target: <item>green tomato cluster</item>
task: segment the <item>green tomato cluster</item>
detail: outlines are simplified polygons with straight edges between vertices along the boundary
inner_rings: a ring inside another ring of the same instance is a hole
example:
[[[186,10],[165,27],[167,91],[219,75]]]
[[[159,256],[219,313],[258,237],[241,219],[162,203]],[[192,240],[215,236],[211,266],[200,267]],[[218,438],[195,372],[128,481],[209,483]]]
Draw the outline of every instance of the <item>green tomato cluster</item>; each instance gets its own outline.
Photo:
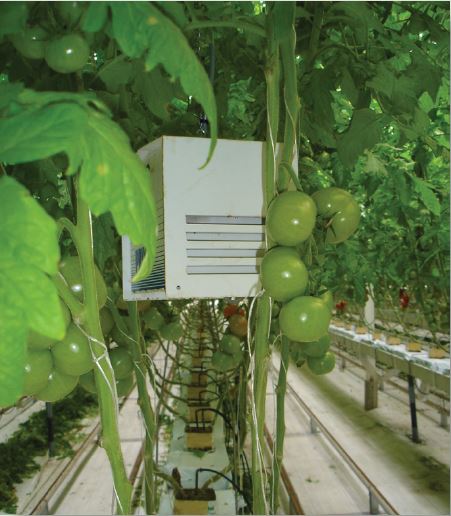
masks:
[[[240,340],[237,336],[229,334],[225,334],[219,343],[219,348],[212,356],[212,365],[217,371],[225,372],[234,369],[240,365],[243,359],[243,353]]]
[[[284,192],[276,197],[269,206],[266,221],[266,228],[269,238],[277,244],[264,255],[261,265],[260,275],[263,288],[274,301],[281,304],[280,313],[278,304],[271,323],[271,332],[274,336],[281,332],[290,340],[297,349],[293,357],[294,362],[299,365],[307,362],[310,369],[316,374],[323,374],[332,370],[335,362],[333,354],[328,351],[327,336],[333,304],[332,294],[328,291],[317,297],[306,295],[309,279],[307,268],[301,258],[297,247],[311,237],[318,217],[325,221],[326,231],[325,243],[338,244],[351,236],[358,226],[360,211],[358,205],[349,193],[338,188],[326,188],[315,193],[312,197],[297,191]]]
[[[48,66],[53,70],[59,73],[66,74],[80,71],[88,62],[90,54],[90,48],[84,37],[76,30],[85,9],[84,2],[53,2],[53,8],[56,16],[66,34],[58,34],[53,37],[43,28],[39,26],[26,27],[23,31],[10,36],[10,40],[19,53],[28,59],[37,60],[45,59]]]

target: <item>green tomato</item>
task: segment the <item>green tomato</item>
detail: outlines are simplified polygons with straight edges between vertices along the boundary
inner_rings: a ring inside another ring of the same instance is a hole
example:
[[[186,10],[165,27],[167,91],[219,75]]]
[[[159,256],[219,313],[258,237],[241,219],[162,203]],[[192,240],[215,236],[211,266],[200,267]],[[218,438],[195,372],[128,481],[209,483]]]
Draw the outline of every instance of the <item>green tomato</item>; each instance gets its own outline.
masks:
[[[263,258],[261,263],[260,274],[262,286],[270,296],[277,301],[285,302],[304,293],[308,283],[308,273],[306,268],[298,253],[294,248],[286,247],[275,247],[268,251]]]
[[[164,317],[161,314],[156,307],[151,307],[143,314],[142,318],[147,328],[154,331],[160,330],[163,325],[164,325],[165,321]]]
[[[27,358],[24,366],[25,372],[24,384],[22,394],[25,395],[34,395],[46,387],[49,375],[53,369],[53,359],[50,350],[37,350],[35,351],[29,350],[27,354]]]
[[[307,358],[302,351],[301,347],[300,347],[299,343],[291,343],[290,348],[290,357],[291,359],[297,367],[302,367],[302,365],[306,362]]]
[[[212,359],[211,363],[213,368],[219,371],[224,372],[233,369],[238,366],[242,359],[243,354],[240,348],[239,353],[235,353],[234,355],[228,354],[221,351],[217,351],[212,355]]]
[[[319,296],[319,298],[323,300],[323,301],[328,307],[331,313],[334,307],[334,301],[332,292],[329,290],[328,290]]]
[[[47,44],[45,55],[45,59],[49,67],[55,71],[61,73],[70,73],[78,71],[84,67],[89,59],[90,51],[89,47],[85,40],[78,34],[69,34],[56,39]]]
[[[220,351],[227,354],[232,355],[241,351],[241,344],[239,338],[233,335],[224,335],[219,343],[219,347]]]
[[[55,365],[55,369],[59,372],[67,375],[78,376],[92,370],[93,366],[93,361],[90,347],[89,340],[75,324],[71,324],[68,329],[65,338],[53,346],[51,350]]]
[[[344,190],[335,187],[331,187],[315,192],[311,197],[315,201],[319,215],[330,219],[326,235],[326,243],[336,244],[342,242],[348,238],[354,233],[358,226],[360,218],[360,210],[359,206],[352,196]]]
[[[307,364],[309,368],[313,373],[317,375],[321,375],[326,374],[333,370],[335,366],[335,355],[330,352],[326,352],[323,356],[319,357],[307,357]]]
[[[328,332],[329,323],[331,314],[327,306],[321,299],[309,296],[301,296],[293,299],[284,305],[281,310],[279,318],[280,326],[283,333],[291,340],[299,342],[309,342],[318,340]]]
[[[331,340],[329,335],[325,335],[318,340],[314,342],[300,343],[299,345],[302,352],[306,357],[310,357],[319,358],[323,356],[329,349]]]
[[[112,315],[109,309],[105,307],[103,307],[100,311],[99,315],[100,317],[100,325],[101,323],[102,332],[105,337],[109,335],[115,325],[115,323]]]
[[[111,332],[110,336],[113,342],[115,342],[118,346],[126,348],[129,348],[130,344],[130,340],[127,337],[117,326],[114,326],[114,327]]]
[[[57,2],[53,2],[54,7],[56,10],[58,16],[61,20],[64,23],[68,26],[71,27],[75,26],[80,19],[84,11],[84,2],[72,1],[61,1]]]
[[[117,393],[118,397],[120,397],[128,395],[132,389],[134,385],[134,378],[133,374],[130,375],[122,379],[116,381],[116,385]]]
[[[309,196],[301,192],[293,191],[289,191],[278,195],[271,203],[268,209],[266,220],[266,231],[271,239],[281,245],[286,246],[295,246],[308,239],[311,234],[315,224],[317,211],[315,204]]]
[[[119,347],[110,350],[109,355],[116,379],[120,380],[125,378],[130,375],[133,371],[133,361],[131,355],[125,348]]]
[[[43,350],[50,349],[57,341],[48,337],[42,335],[34,331],[30,330],[28,337],[28,350]],[[65,324],[66,329],[68,327],[71,320],[70,312],[65,303],[60,299],[60,303]]]
[[[79,377],[79,383],[86,391],[91,393],[93,394],[97,394],[97,390],[96,388],[94,371],[92,370],[87,373],[84,374]]]
[[[83,289],[81,269],[79,258],[76,256],[69,256],[60,262],[59,268],[61,273],[78,300],[83,301]],[[105,305],[107,298],[107,289],[104,281],[99,269],[95,265],[95,274],[97,293],[99,308],[101,308]]]
[[[183,329],[180,323],[176,321],[166,324],[160,328],[160,332],[163,339],[170,341],[176,341],[180,339],[183,335]]]
[[[48,382],[45,388],[37,393],[35,397],[41,401],[54,402],[64,398],[75,389],[79,379],[78,376],[73,376],[60,373],[55,369],[48,375]]]
[[[31,27],[25,29],[21,32],[13,35],[10,38],[15,48],[25,57],[32,59],[44,59],[46,43],[48,38],[48,35],[46,31],[40,27]]]

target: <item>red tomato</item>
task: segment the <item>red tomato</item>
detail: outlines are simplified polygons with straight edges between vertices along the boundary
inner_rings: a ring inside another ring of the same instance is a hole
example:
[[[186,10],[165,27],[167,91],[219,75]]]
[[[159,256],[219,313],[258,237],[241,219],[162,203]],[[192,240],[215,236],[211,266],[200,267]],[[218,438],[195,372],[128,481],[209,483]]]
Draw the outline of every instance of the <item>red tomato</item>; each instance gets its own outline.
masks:
[[[235,304],[229,304],[225,306],[223,310],[223,313],[226,318],[228,318],[237,313],[238,311],[238,306]]]

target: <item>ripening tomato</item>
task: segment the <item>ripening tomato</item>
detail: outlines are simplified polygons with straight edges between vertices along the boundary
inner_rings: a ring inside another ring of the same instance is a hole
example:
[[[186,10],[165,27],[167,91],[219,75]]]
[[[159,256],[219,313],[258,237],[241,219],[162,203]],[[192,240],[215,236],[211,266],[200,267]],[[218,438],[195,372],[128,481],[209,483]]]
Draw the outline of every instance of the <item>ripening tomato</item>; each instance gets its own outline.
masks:
[[[315,341],[327,334],[331,315],[327,306],[321,299],[309,296],[301,296],[293,299],[284,305],[281,310],[279,318],[280,326],[283,333],[291,340],[299,342],[308,342]]]
[[[93,368],[93,361],[89,341],[83,333],[75,324],[71,324],[68,329],[65,338],[53,346],[51,350],[55,365],[57,371],[67,375],[78,376],[87,372]]]
[[[133,371],[133,361],[131,355],[125,348],[119,347],[110,350],[109,355],[116,379],[120,380],[125,378],[130,375]]]
[[[53,369],[53,359],[50,350],[29,350],[27,356],[24,368],[25,372],[24,384],[22,392],[23,395],[34,395],[46,387],[49,375]]]
[[[313,194],[312,198],[316,204],[319,215],[330,219],[327,225],[326,243],[336,244],[342,242],[348,238],[354,233],[358,226],[360,218],[360,210],[359,206],[350,193],[335,187],[330,187],[318,191]]]
[[[223,313],[226,318],[228,318],[235,314],[238,310],[238,306],[236,304],[230,303],[226,305],[223,310]]]
[[[71,73],[81,70],[87,63],[89,58],[90,52],[89,46],[83,37],[77,34],[69,34],[60,37],[48,43],[45,52],[45,59],[49,67],[55,71],[61,73]]]
[[[285,302],[304,293],[308,283],[308,273],[306,268],[298,253],[294,248],[288,247],[275,247],[268,251],[262,259],[260,271],[261,282],[268,295],[277,301]]]
[[[61,273],[78,300],[83,301],[83,287],[81,269],[79,258],[76,256],[69,256],[60,261],[59,269]],[[105,305],[107,298],[107,290],[105,282],[97,266],[95,266],[95,275],[97,294],[99,309]]]
[[[266,230],[270,238],[281,246],[295,246],[308,239],[311,234],[315,224],[317,211],[314,201],[307,195],[301,192],[293,191],[289,191],[278,195],[271,203],[268,209],[266,220]]]
[[[232,334],[238,337],[243,337],[247,335],[247,331],[248,321],[246,317],[238,314],[235,314],[230,317],[229,322],[229,327]]]
[[[241,344],[239,338],[233,335],[228,335],[224,335],[219,343],[219,349],[224,353],[232,355],[241,351]]]
[[[78,382],[79,378],[78,376],[72,376],[61,373],[54,369],[51,372],[48,377],[48,382],[45,388],[37,393],[35,396],[38,400],[49,402],[54,402],[64,398],[71,392],[74,390]]]
[[[319,357],[307,357],[307,364],[309,368],[313,373],[317,375],[321,375],[326,374],[333,370],[335,366],[335,355],[328,351],[323,356]]]

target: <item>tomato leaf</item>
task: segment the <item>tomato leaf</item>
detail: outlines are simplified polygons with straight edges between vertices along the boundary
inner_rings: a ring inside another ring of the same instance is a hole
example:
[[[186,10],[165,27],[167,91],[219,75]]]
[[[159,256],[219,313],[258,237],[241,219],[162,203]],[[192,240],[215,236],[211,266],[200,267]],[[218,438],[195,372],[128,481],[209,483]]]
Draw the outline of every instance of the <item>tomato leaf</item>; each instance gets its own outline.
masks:
[[[145,167],[131,148],[126,133],[106,115],[107,109],[99,102],[83,95],[51,93],[41,93],[26,90],[18,97],[22,103],[18,114],[0,120],[0,160],[9,163],[21,163],[45,158],[64,151],[69,157],[70,169],[65,173],[72,174],[80,167],[80,193],[96,216],[111,210],[118,232],[122,235],[127,234],[134,244],[144,246],[148,252],[136,276],[136,281],[147,276],[151,270],[155,251],[156,229],[156,216],[149,175]]]
[[[27,20],[28,12],[26,2],[0,2],[0,39],[5,35],[19,32],[24,29]]]
[[[83,159],[81,168],[80,189],[81,195],[88,203],[93,213],[99,215],[107,211],[111,211],[118,232],[122,235],[127,234],[134,243],[144,245],[147,251],[144,261],[136,275],[135,281],[142,279],[150,272],[154,260],[157,225],[155,208],[149,174],[140,159],[131,149],[127,137],[117,124],[107,118],[92,112],[83,134],[79,135],[78,151],[82,153]]]
[[[24,187],[10,177],[3,177],[0,182],[0,219],[2,223],[0,227],[0,263],[2,267],[13,264],[20,263],[35,267],[50,275],[56,274],[60,255],[57,237],[57,228],[55,222],[35,200]]]
[[[81,25],[84,32],[92,33],[100,31],[104,25],[107,19],[108,13],[108,3],[101,1],[97,1],[95,2],[89,2],[87,9],[83,15]]]
[[[205,165],[209,162],[215,147],[217,139],[217,115],[216,104],[212,87],[207,74],[182,32],[172,21],[161,13],[157,7],[147,2],[111,2],[110,6],[113,14],[113,34],[122,50],[130,57],[139,57],[145,53],[145,65],[148,72],[160,63],[172,77],[180,79],[180,83],[186,94],[192,96],[202,105],[210,124],[211,142],[207,159]],[[130,38],[132,32],[134,37]]]
[[[436,216],[440,215],[441,211],[441,207],[440,203],[435,194],[427,182],[420,178],[413,176],[413,178],[415,189],[418,193],[421,199],[421,200],[428,210],[432,212]]]
[[[380,141],[382,134],[381,116],[370,109],[365,108],[360,110],[355,110],[350,124],[344,133],[341,134],[338,140],[337,148],[340,159],[344,165],[351,168],[356,162],[359,156],[366,150],[370,150],[374,145]]]
[[[6,313],[0,319],[0,407],[7,407],[13,404],[21,397],[24,379],[24,366],[26,358],[26,348],[27,332],[21,320],[15,318],[16,314],[12,311],[10,314]]]
[[[56,288],[47,275],[56,273],[59,259],[59,250],[56,223],[32,197],[24,187],[8,176],[0,178],[0,218],[2,222],[0,228],[0,406],[11,405],[21,396],[26,345],[27,329],[31,329],[43,335],[57,339],[63,338],[65,333],[65,325]]]
[[[0,120],[0,160],[11,164],[28,162],[49,157],[65,150],[71,144],[71,137],[82,132],[87,120],[86,112],[77,104],[69,103],[60,103],[36,108],[34,105],[15,116]]]

